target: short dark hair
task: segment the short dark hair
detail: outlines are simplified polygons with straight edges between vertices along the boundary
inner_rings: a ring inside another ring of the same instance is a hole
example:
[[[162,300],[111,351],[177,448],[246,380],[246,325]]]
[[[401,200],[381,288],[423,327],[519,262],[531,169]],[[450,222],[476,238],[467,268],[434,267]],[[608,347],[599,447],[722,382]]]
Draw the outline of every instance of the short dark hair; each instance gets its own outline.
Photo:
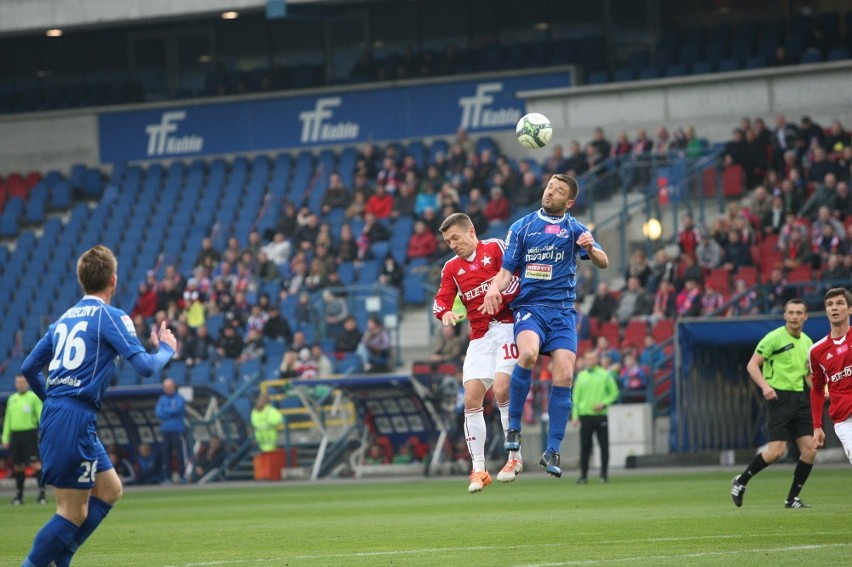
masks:
[[[784,307],[785,312],[786,308],[790,305],[796,305],[796,304],[805,306],[804,307],[807,312],[807,303],[802,299],[797,297],[789,300],[785,302]]]
[[[839,287],[828,289],[828,291],[825,294],[824,301],[835,297],[844,296],[847,306],[852,306],[852,292],[845,288]]]
[[[569,189],[569,198],[572,200],[576,200],[579,192],[579,185],[575,178],[572,177],[565,174],[557,173],[552,176],[552,177],[567,184]]]
[[[79,258],[77,264],[77,274],[79,282],[86,294],[98,293],[104,291],[110,285],[110,280],[117,270],[117,261],[113,253],[107,246],[97,245],[84,252]]]
[[[439,227],[440,232],[444,232],[455,226],[458,226],[465,230],[474,225],[473,224],[469,216],[463,213],[453,213],[446,218]]]

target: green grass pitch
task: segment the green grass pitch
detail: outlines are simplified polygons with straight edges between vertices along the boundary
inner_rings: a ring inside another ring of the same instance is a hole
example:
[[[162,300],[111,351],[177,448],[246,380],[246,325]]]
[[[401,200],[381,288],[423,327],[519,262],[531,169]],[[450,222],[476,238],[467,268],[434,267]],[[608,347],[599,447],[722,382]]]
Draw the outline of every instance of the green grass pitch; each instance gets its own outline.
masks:
[[[574,484],[575,470],[559,480],[548,478],[539,470],[525,472],[511,485],[492,485],[479,494],[467,494],[467,479],[338,481],[317,484],[285,482],[236,487],[226,486],[128,490],[118,506],[76,556],[75,567],[140,567],[384,565],[403,566],[441,565],[557,566],[582,565],[677,566],[728,565],[771,566],[794,565],[844,566],[852,563],[852,468],[816,466],[801,497],[815,507],[799,511],[782,507],[792,476],[792,468],[783,464],[763,471],[750,485],[742,509],[735,508],[728,495],[730,479],[739,469],[689,472],[648,471],[614,474],[609,485],[600,485],[594,476],[585,487]],[[17,566],[29,548],[33,535],[54,510],[29,502],[21,507],[3,509],[0,543],[0,564]]]

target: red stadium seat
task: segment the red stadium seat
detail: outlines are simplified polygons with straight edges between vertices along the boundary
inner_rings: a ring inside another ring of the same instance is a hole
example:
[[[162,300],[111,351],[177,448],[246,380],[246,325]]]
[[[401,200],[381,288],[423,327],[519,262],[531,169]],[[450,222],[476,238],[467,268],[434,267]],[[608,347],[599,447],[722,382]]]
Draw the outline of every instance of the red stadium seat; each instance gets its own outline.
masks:
[[[731,290],[730,283],[730,276],[728,271],[723,268],[715,268],[711,270],[706,279],[706,284],[710,284],[716,290],[725,295],[730,294]]]
[[[612,348],[617,348],[620,343],[620,330],[618,322],[607,322],[601,323],[600,328],[599,336],[605,336],[608,340]]]
[[[788,283],[796,283],[813,282],[813,273],[810,265],[806,264],[801,264],[793,268],[787,275]]]
[[[729,198],[741,197],[744,190],[744,172],[742,167],[738,165],[733,165],[725,168],[723,175],[723,193],[724,197]]]
[[[708,167],[702,171],[701,177],[702,183],[703,195],[706,197],[716,197],[718,189],[718,173],[716,167]]]
[[[750,287],[754,286],[758,281],[758,270],[756,266],[740,266],[735,275],[735,278],[744,280],[747,286]]]
[[[648,332],[648,324],[641,320],[636,319],[629,321],[624,330],[624,337],[621,343],[622,347],[632,347],[638,352],[642,351],[644,347],[644,339]]]
[[[652,328],[652,333],[655,343],[659,344],[673,337],[674,329],[674,319],[661,319],[656,322]]]

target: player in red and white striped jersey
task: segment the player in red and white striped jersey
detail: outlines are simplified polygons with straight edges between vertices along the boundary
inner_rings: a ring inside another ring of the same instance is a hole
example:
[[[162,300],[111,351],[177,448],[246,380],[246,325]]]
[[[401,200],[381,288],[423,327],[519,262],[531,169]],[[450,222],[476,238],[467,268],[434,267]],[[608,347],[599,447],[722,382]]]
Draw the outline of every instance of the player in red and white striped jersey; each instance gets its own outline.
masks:
[[[440,228],[443,237],[456,256],[446,262],[442,270],[441,283],[433,304],[433,314],[445,325],[456,325],[462,317],[452,310],[457,294],[465,306],[470,323],[470,340],[463,367],[463,384],[465,392],[465,435],[473,466],[469,488],[470,493],[478,492],[492,482],[485,465],[486,426],[483,413],[483,401],[487,390],[492,384],[504,431],[508,428],[509,379],[518,357],[518,351],[514,341],[513,317],[508,305],[517,293],[519,280],[516,276],[505,291],[501,311],[491,316],[479,310],[490,282],[501,267],[505,244],[499,239],[479,240],[469,216],[456,212],[446,218]],[[510,453],[506,464],[497,476],[501,482],[511,482],[523,468],[521,455],[518,451]]]
[[[826,292],[824,301],[826,314],[830,324],[830,333],[812,346],[809,355],[813,385],[811,392],[811,411],[814,429],[813,441],[820,448],[825,441],[825,434],[821,424],[826,396],[830,399],[829,416],[834,423],[835,432],[842,443],[847,456],[852,463],[852,332],[850,332],[850,315],[852,315],[852,292],[844,288],[833,288]]]

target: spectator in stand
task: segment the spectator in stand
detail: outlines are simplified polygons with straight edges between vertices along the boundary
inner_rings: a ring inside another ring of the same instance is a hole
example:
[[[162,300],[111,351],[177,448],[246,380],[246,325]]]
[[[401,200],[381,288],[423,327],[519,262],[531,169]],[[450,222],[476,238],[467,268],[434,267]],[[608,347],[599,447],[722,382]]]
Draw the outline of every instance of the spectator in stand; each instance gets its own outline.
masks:
[[[584,149],[584,152],[586,156],[586,161],[589,171],[593,170],[602,162],[607,158],[604,155],[599,153],[598,147],[592,144],[587,144]]]
[[[704,316],[718,315],[718,312],[725,302],[725,297],[716,289],[711,281],[707,281],[704,285],[704,291],[701,297],[701,307],[700,314]]]
[[[483,188],[490,187],[490,181],[496,169],[496,162],[491,150],[487,148],[483,148],[480,153],[475,163],[474,171],[473,186]]]
[[[394,197],[390,193],[386,185],[378,184],[373,195],[367,199],[364,209],[365,216],[369,213],[373,215],[378,219],[384,219],[389,218],[393,209],[394,201]]]
[[[748,243],[743,241],[740,230],[728,230],[728,239],[726,244],[723,248],[723,268],[732,274],[737,272],[741,266],[752,265],[751,251]]]
[[[611,143],[606,139],[604,131],[601,127],[595,127],[593,131],[593,136],[590,144],[596,148],[598,153],[605,158],[609,157],[611,153],[612,147]]]
[[[845,222],[848,217],[852,214],[852,195],[850,195],[849,184],[845,181],[839,181],[836,188],[833,206],[831,207],[833,217],[842,222]]]
[[[294,310],[294,319],[299,327],[304,328],[313,325],[317,318],[317,314],[308,292],[304,291],[298,294],[297,303]]]
[[[647,288],[648,282],[652,275],[652,267],[647,257],[645,250],[640,248],[635,250],[631,253],[625,273],[625,280],[635,276],[639,281],[640,287]]]
[[[627,281],[627,288],[621,291],[614,315],[617,321],[624,327],[633,317],[641,317],[650,315],[653,307],[653,297],[641,286],[640,281],[637,277],[629,277]]]
[[[839,120],[833,120],[829,127],[829,131],[824,141],[824,149],[831,154],[838,154],[842,153],[844,149],[852,145],[852,133],[845,130]]]
[[[348,316],[348,306],[345,298],[338,295],[329,289],[322,291],[322,296],[324,315],[328,336],[333,338],[342,330],[343,322]]]
[[[347,218],[361,218],[364,213],[367,198],[363,192],[354,192],[352,196],[352,200],[345,210],[344,215]]]
[[[347,223],[341,226],[340,235],[337,247],[336,260],[337,263],[350,262],[358,258],[358,245],[357,240],[352,230],[351,225]]]
[[[479,189],[475,188],[470,191],[468,204],[464,212],[467,214],[473,224],[477,234],[484,234],[488,231],[490,224],[484,213],[485,204],[484,200],[481,196]]]
[[[343,209],[347,206],[351,199],[350,195],[342,180],[341,176],[337,173],[332,173],[329,177],[329,183],[321,203],[321,211],[325,216],[333,209]]]
[[[365,236],[369,244],[376,242],[389,240],[391,236],[391,233],[389,229],[384,223],[379,221],[375,215],[369,212],[365,212],[364,219],[364,224],[362,232],[362,235]]]
[[[138,314],[147,319],[151,319],[157,310],[158,298],[157,294],[153,287],[148,282],[141,282],[138,287],[138,294],[136,302],[130,314],[131,318],[135,318]]]
[[[426,209],[437,209],[439,205],[438,198],[436,191],[436,187],[427,182],[421,185],[420,192],[416,197],[414,207],[414,214],[418,217],[422,217]]]
[[[239,358],[242,353],[244,346],[244,340],[239,332],[239,321],[232,317],[229,321],[226,316],[226,321],[222,328],[221,333],[216,343],[216,353],[220,356],[235,360]]]
[[[701,235],[700,230],[695,226],[693,214],[689,213],[685,213],[681,220],[681,225],[678,230],[677,237],[677,242],[681,252],[688,255],[695,256],[696,250],[698,245],[701,241]]]
[[[377,316],[371,316],[367,322],[367,327],[355,352],[361,357],[364,369],[368,372],[379,372],[388,370],[390,362],[390,336],[381,321]]]
[[[427,226],[423,221],[417,220],[414,225],[414,231],[409,240],[407,250],[407,257],[409,261],[416,258],[424,258],[428,260],[432,259],[436,252],[437,248],[437,244],[435,236],[429,231]]]
[[[786,215],[782,193],[780,189],[775,189],[771,198],[770,207],[760,219],[760,228],[764,235],[778,235],[784,223]]]
[[[704,236],[696,249],[696,256],[697,264],[705,275],[710,271],[721,266],[724,253],[723,249],[714,238],[708,238]]]
[[[730,316],[739,316],[759,314],[759,305],[757,293],[753,290],[749,289],[745,281],[741,279],[735,280],[733,293],[734,301],[728,314]]]
[[[684,287],[686,280],[693,279],[701,285],[704,280],[704,273],[702,269],[697,263],[696,258],[690,255],[682,255],[679,268],[679,276],[675,283],[676,288],[678,291]]]
[[[677,317],[694,317],[700,315],[701,305],[701,289],[698,282],[694,279],[690,278],[685,280],[683,289],[677,295],[675,299],[675,309]]]
[[[401,184],[395,197],[393,206],[389,217],[394,220],[401,218],[407,218],[413,216],[416,202],[416,184],[412,182],[408,179],[409,174],[406,174],[406,180]]]
[[[834,225],[830,223],[825,223],[819,227],[813,226],[815,237],[813,241],[813,248],[812,265],[814,269],[818,270],[825,266],[828,262],[828,257],[832,254],[836,254],[842,250],[842,241],[843,231],[838,235],[835,231]],[[820,234],[815,234],[818,229]]]
[[[551,154],[544,162],[542,165],[543,177],[548,178],[555,173],[565,173],[569,167],[569,163],[564,154],[564,147],[560,144],[555,144],[551,149]],[[572,142],[572,144],[576,144],[576,152],[579,152],[579,142]]]
[[[376,179],[375,188],[384,187],[388,194],[395,193],[396,189],[402,180],[402,175],[393,156],[387,155],[382,159],[382,168],[377,172]]]
[[[305,278],[304,285],[304,290],[310,293],[319,292],[327,286],[327,277],[328,273],[325,265],[322,261],[315,257],[311,262],[309,271]]]
[[[286,343],[292,342],[292,331],[286,318],[281,315],[280,308],[277,303],[272,303],[268,312],[269,316],[263,327],[263,333],[266,338],[274,340],[282,340]]]
[[[797,214],[801,209],[805,201],[805,193],[803,187],[797,185],[792,178],[782,180],[780,187],[784,204],[785,213],[790,214],[790,213]]]
[[[779,246],[781,251],[783,264],[785,269],[791,270],[801,265],[810,265],[812,257],[811,246],[803,232],[797,229],[790,232],[787,238],[783,240],[779,239]]]
[[[165,480],[163,473],[163,462],[160,453],[153,451],[150,444],[143,442],[137,447],[137,456],[134,465],[136,476],[136,483],[142,485],[159,484]]]
[[[288,350],[283,354],[279,369],[280,377],[285,378],[295,376],[295,371],[299,356],[300,351],[309,347],[304,332],[300,331],[296,331],[293,335],[293,339],[289,346]]]
[[[826,183],[826,179],[827,175],[831,174],[835,176],[835,181],[840,172],[839,168],[835,162],[829,159],[824,149],[817,145],[812,148],[812,155],[805,179],[809,183]]]
[[[607,361],[603,366],[607,368],[614,364],[618,364],[621,360],[621,355],[618,349],[611,344],[607,336],[601,335],[595,339],[595,345],[593,349],[602,360],[606,357]]]
[[[775,120],[775,129],[773,133],[773,142],[776,156],[782,156],[785,151],[789,149],[796,150],[796,142],[799,137],[798,127],[793,123],[787,121],[786,117],[782,114],[777,114]],[[781,55],[785,53],[783,47],[779,46]],[[774,62],[770,62],[771,67]]]
[[[319,373],[319,366],[317,361],[311,356],[311,352],[309,347],[303,347],[298,352],[294,368],[294,378],[298,380],[312,380],[317,378]]]
[[[656,341],[651,333],[647,333],[644,339],[644,345],[642,351],[639,356],[638,361],[643,367],[649,376],[662,367],[665,361],[665,354],[662,348]]]
[[[356,350],[361,340],[362,334],[358,327],[356,317],[349,315],[344,321],[342,330],[335,339],[335,352],[342,353],[354,353]]]
[[[616,159],[620,161],[625,160],[629,160],[632,146],[631,142],[630,142],[626,131],[622,131],[617,135],[615,144],[612,145],[610,149],[609,156],[612,159]]]
[[[298,248],[303,249],[308,248],[312,248],[315,241],[319,233],[320,220],[318,215],[311,213],[306,215],[304,224],[301,224],[296,230],[294,238]]]
[[[589,309],[588,316],[597,318],[601,322],[607,322],[613,319],[618,306],[618,301],[615,296],[611,293],[608,283],[603,281],[598,283],[595,295]]]
[[[782,268],[780,266],[772,268],[769,279],[762,285],[763,293],[762,310],[774,314],[783,313],[785,304],[791,299],[797,296],[797,292],[796,288],[789,285]]]
[[[849,265],[845,265],[842,254],[838,253],[830,253],[827,258],[825,268],[822,272],[820,277],[820,281],[825,282],[829,282],[832,284],[825,287],[825,292],[831,287],[845,286],[848,288],[852,287],[849,280],[852,280],[852,270]]]
[[[647,396],[647,386],[649,381],[649,377],[647,371],[639,362],[636,355],[632,350],[628,350],[624,355],[623,360],[618,376],[618,380],[621,392],[621,400],[625,402],[644,402]]]
[[[404,273],[402,266],[398,263],[397,263],[392,254],[388,253],[384,259],[379,272],[379,283],[395,287],[399,289],[402,288]]]
[[[213,340],[210,336],[206,325],[202,325],[195,329],[195,333],[190,333],[183,345],[182,352],[184,360],[187,366],[191,366],[201,361],[208,360],[211,356],[210,352],[215,350],[215,345]]]
[[[198,482],[207,474],[221,466],[225,459],[225,449],[221,439],[213,434],[206,443],[202,443],[193,461],[193,470],[191,476],[192,482]]]
[[[652,264],[652,273],[647,286],[650,292],[656,293],[661,281],[668,281],[673,284],[677,276],[677,266],[675,260],[669,257],[665,248],[659,248],[654,255],[654,260]]]
[[[201,249],[196,256],[193,266],[198,266],[205,265],[207,261],[211,262],[214,265],[221,261],[221,253],[214,248],[212,238],[208,237],[204,237],[201,243]]]
[[[490,198],[485,208],[484,213],[490,224],[498,224],[506,221],[509,217],[511,212],[509,200],[504,196],[502,188],[497,185],[493,185],[490,190]]]
[[[517,190],[513,191],[510,195],[513,207],[520,209],[527,208],[531,203],[540,201],[542,189],[536,175],[531,169],[522,174],[520,185]]]
[[[748,203],[747,211],[749,220],[756,226],[772,206],[771,195],[765,186],[759,184],[753,191]]]
[[[574,177],[578,176],[587,171],[589,167],[586,155],[578,141],[574,140],[569,143],[569,153],[565,161],[565,169],[560,171],[552,172],[555,173],[567,173]],[[548,178],[550,172],[545,171],[542,178]]]
[[[177,287],[174,279],[170,278],[164,278],[159,285],[157,296],[157,311],[167,311],[178,303],[182,298],[182,293]]]
[[[468,164],[468,155],[472,156],[473,152],[468,153],[465,149],[463,145],[455,141],[450,147],[449,167],[448,171],[453,174],[460,174]]]
[[[262,331],[254,328],[248,330],[243,349],[237,360],[239,362],[244,362],[250,360],[265,360],[266,354],[266,350],[264,341]]]
[[[433,342],[430,360],[434,362],[461,362],[466,346],[466,341],[459,327],[455,325],[441,325],[437,330]]]

